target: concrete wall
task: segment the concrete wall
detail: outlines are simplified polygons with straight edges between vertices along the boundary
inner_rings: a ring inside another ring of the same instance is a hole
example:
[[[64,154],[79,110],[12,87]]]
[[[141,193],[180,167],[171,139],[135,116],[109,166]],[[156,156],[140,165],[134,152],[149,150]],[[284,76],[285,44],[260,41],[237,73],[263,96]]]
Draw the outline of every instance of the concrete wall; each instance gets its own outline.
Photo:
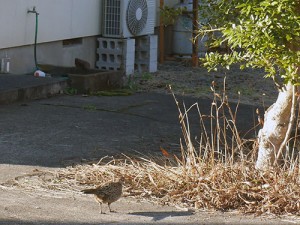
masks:
[[[90,37],[86,37],[81,39],[83,43],[79,43],[72,45],[64,46],[62,41],[57,41],[39,44],[37,47],[37,59],[38,63],[46,64],[50,64],[62,66],[74,66],[74,59],[79,58],[83,59],[87,61],[91,64],[91,67],[95,68],[96,58],[97,41],[95,35]],[[28,45],[26,46],[21,46],[4,50],[0,50],[0,58],[4,57],[6,52],[10,58],[10,73],[14,74],[18,74],[31,73],[35,70],[34,55],[34,45]]]

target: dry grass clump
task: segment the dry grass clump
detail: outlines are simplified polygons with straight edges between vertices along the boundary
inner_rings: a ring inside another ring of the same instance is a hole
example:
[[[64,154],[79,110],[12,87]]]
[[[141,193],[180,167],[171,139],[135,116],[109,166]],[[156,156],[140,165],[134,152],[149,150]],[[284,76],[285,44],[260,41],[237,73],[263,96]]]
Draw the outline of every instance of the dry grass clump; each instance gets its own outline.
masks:
[[[193,107],[198,108],[202,136],[196,145],[191,137],[188,114],[189,110],[183,106],[183,111],[174,97],[178,105],[180,122],[183,133],[183,138],[181,144],[181,155],[172,155],[162,148],[162,157],[151,159],[140,158],[136,159],[124,156],[124,158],[119,160],[113,159],[109,161],[102,159],[99,163],[90,165],[80,165],[61,170],[56,177],[56,183],[63,185],[67,184],[78,189],[88,186],[93,186],[123,175],[126,180],[126,195],[149,199],[164,204],[178,205],[182,207],[199,209],[238,210],[247,213],[261,214],[265,213],[278,214],[292,214],[299,215],[300,205],[300,197],[299,162],[297,156],[294,161],[288,163],[286,167],[275,168],[271,171],[262,172],[255,170],[254,163],[256,152],[255,140],[245,140],[240,137],[235,125],[237,106],[234,111],[230,108],[225,94],[219,95],[213,89],[215,98],[211,104],[211,115],[202,115],[196,103]],[[209,125],[205,124],[205,119],[210,121]]]
[[[178,205],[182,207],[201,209],[215,209],[224,211],[231,210],[239,210],[246,213],[251,213],[260,214],[264,213],[281,214],[294,214],[299,215],[300,203],[299,177],[296,172],[292,174],[289,171],[277,170],[261,173],[255,170],[252,165],[241,165],[241,163],[225,166],[220,162],[214,164],[213,166],[208,163],[198,161],[195,167],[171,166],[162,166],[153,161],[147,160],[135,160],[125,159],[123,160],[113,160],[104,165],[79,165],[73,168],[62,170],[56,176],[57,182],[62,185],[67,181],[70,186],[79,189],[88,186],[94,186],[109,180],[113,177],[125,176],[126,182],[125,195],[141,198],[146,198],[164,204]]]

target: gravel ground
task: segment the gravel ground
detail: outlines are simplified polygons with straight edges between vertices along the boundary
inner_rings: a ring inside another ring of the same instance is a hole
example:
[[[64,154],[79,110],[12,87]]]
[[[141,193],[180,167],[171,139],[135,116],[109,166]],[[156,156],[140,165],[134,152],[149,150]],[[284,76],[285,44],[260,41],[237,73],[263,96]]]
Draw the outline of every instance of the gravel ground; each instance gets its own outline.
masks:
[[[142,73],[137,79],[139,90],[144,91],[166,92],[170,84],[174,93],[182,95],[190,95],[196,97],[213,98],[213,94],[211,88],[213,81],[215,85],[216,92],[222,94],[224,89],[224,81],[226,85],[226,92],[225,92],[228,97],[229,101],[236,102],[239,100],[242,103],[253,105],[271,105],[276,99],[278,93],[272,79],[268,78],[264,78],[264,71],[260,69],[246,69],[241,71],[238,66],[233,66],[230,70],[222,69],[216,72],[208,72],[206,68],[202,67],[194,68],[188,65],[188,61],[184,61],[168,61],[161,65],[159,65],[158,72],[154,74]]]

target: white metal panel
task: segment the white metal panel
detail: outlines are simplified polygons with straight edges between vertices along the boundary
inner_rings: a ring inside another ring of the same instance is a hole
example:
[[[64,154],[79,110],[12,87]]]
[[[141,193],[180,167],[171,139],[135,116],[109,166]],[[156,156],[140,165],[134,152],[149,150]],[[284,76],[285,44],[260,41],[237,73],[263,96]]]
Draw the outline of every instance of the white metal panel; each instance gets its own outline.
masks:
[[[128,21],[127,14],[129,9],[129,5],[139,1],[125,0],[103,0],[104,5],[103,26],[104,28],[102,34],[106,37],[111,37],[126,38],[136,36],[146,35],[154,33],[154,29],[156,17],[156,0],[146,0],[146,8],[147,18],[145,26],[141,30],[141,31],[136,33],[132,32],[128,26]],[[134,11],[138,8],[141,10],[142,7],[133,8]],[[136,14],[133,14],[134,19],[136,16]],[[115,15],[114,14],[115,12],[119,12]],[[137,13],[138,10],[133,12]]]
[[[27,10],[35,6],[39,14],[39,22],[38,41],[39,43],[81,37],[98,35],[101,31],[101,0],[0,0],[0,48],[6,48],[19,46],[33,44],[34,40],[35,24],[35,14],[27,14]]]

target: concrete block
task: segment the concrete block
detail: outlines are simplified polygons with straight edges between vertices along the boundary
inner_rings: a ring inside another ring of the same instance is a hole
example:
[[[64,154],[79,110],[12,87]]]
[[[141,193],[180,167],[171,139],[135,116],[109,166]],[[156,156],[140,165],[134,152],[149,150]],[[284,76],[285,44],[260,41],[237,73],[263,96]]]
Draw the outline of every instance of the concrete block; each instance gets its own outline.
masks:
[[[125,47],[127,51],[134,50],[135,50],[135,39],[124,39]]]
[[[121,55],[124,53],[122,51],[110,49],[103,49],[97,48],[96,53],[99,54],[117,54]]]
[[[149,65],[149,68],[148,69],[150,73],[158,72],[157,71],[157,60],[155,61],[151,61]]]
[[[143,50],[148,49],[146,50],[153,49],[157,49],[158,47],[158,39],[157,35],[147,35],[149,36],[145,36],[137,37],[136,40],[136,49],[139,50]]]
[[[150,48],[153,49],[151,48],[156,49],[158,48],[158,36],[156,35],[152,35],[148,37],[150,37]]]
[[[149,57],[149,52],[145,51],[137,51],[135,55],[136,57],[137,62],[139,60],[147,60]]]
[[[122,59],[121,55],[115,54],[103,54],[101,55],[102,57],[102,61],[109,63],[116,64],[116,65],[120,65],[122,61]],[[104,56],[106,57],[103,57]]]
[[[124,61],[126,61],[131,64],[134,64],[135,58],[135,53],[133,52],[130,54],[128,54],[124,55]]]
[[[91,70],[84,73],[72,74],[68,74],[68,75],[70,79],[70,86],[77,89],[79,93],[89,93],[97,91],[105,90],[115,88],[119,88],[123,86],[124,85],[123,72],[119,71],[109,71],[95,70]]]
[[[149,57],[149,61],[157,61],[157,51],[152,51],[154,52],[150,52]]]
[[[126,75],[130,75],[134,73],[135,69],[134,65],[130,65],[132,66],[127,66],[125,69],[125,73]]]
[[[157,70],[157,48],[158,44],[157,43],[158,40],[157,35],[150,35],[146,36],[138,37],[136,39],[136,44],[135,63],[135,67],[138,72],[156,72]]]
[[[99,46],[97,50],[98,57],[99,59],[96,63],[97,68],[111,70],[124,70],[126,75],[130,75],[134,72],[135,50],[135,39],[128,39],[106,38],[98,38]]]
[[[109,61],[101,61],[99,60],[96,64],[96,65],[102,67],[100,66],[113,67],[120,67],[122,63],[111,62]]]
[[[103,70],[120,70],[120,69],[122,65],[122,64],[106,63],[99,61],[96,64],[97,68]]]
[[[152,73],[153,72],[157,72],[157,59],[152,61],[146,60],[142,60],[136,61],[135,66],[136,70],[141,73],[142,72],[148,72]]]
[[[103,53],[109,53],[122,54],[123,48],[124,45],[122,40],[118,39],[104,38],[98,38],[99,46],[97,50],[97,52],[98,54]]]

